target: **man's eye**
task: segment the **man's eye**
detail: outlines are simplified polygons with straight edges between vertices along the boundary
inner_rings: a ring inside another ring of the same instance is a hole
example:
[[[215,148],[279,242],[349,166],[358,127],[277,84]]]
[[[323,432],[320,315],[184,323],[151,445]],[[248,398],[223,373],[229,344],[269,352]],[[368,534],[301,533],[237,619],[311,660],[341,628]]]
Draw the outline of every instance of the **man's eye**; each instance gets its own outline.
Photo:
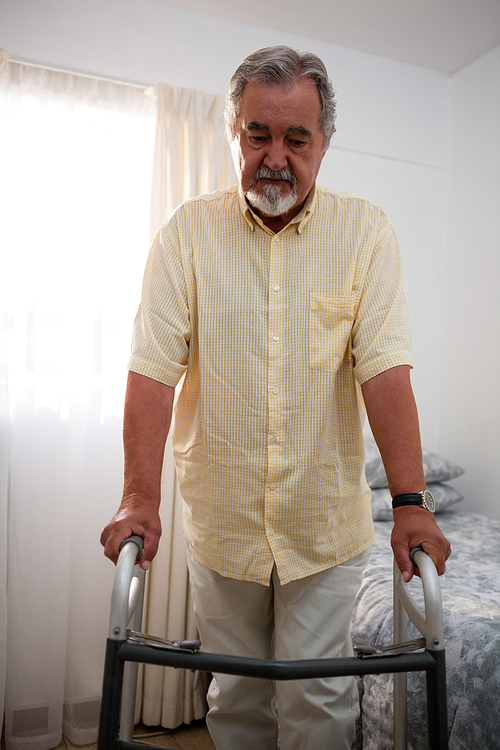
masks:
[[[265,136],[250,136],[250,141],[256,144],[260,144],[264,142],[266,140]]]
[[[290,141],[292,146],[296,148],[299,148],[304,146],[305,144],[306,146],[306,142],[307,141],[294,139]]]

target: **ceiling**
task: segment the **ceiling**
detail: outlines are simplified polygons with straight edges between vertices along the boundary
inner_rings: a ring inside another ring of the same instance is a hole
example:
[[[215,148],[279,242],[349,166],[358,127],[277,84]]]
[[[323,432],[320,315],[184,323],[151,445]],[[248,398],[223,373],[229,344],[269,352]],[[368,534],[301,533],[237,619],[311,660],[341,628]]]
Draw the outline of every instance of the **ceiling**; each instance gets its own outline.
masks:
[[[306,2],[302,0],[160,0],[166,3],[216,16],[277,30],[444,72],[453,73],[500,44],[500,0],[310,0]]]

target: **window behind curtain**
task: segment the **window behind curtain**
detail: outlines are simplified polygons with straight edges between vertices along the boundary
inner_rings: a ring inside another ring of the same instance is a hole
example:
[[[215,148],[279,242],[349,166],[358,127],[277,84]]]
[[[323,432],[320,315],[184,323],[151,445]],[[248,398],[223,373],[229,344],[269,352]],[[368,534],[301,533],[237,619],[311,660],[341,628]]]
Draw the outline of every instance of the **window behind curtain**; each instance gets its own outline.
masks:
[[[0,633],[0,701],[5,690],[7,748],[22,747],[28,738],[31,749],[42,750],[58,745],[64,721],[64,734],[77,743],[95,741],[113,567],[103,557],[99,542],[100,531],[119,505],[122,479],[121,418],[132,323],[139,301],[141,280],[149,243],[149,212],[156,111],[153,103],[140,88],[9,63],[0,75],[0,432],[0,476],[10,480],[0,484]]]

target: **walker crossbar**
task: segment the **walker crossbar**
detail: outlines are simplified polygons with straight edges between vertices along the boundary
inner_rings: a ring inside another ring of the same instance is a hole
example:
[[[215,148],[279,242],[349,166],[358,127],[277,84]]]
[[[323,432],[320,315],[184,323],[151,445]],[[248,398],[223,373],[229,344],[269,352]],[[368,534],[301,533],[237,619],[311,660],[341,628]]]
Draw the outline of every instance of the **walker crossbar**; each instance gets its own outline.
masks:
[[[133,614],[124,603],[129,601],[130,586],[133,576],[143,581],[143,574],[134,566],[138,549],[127,543],[120,554],[113,592],[109,634],[107,641],[98,743],[98,750],[138,750],[154,746],[132,741],[135,691],[128,690],[124,699],[124,665],[143,663],[215,673],[222,673],[273,680],[299,680],[337,676],[394,673],[396,678],[414,671],[425,671],[427,678],[429,744],[430,750],[448,750],[446,679],[440,596],[436,596],[436,570],[427,555],[420,550],[415,561],[421,571],[427,613],[432,612],[431,621],[418,614],[414,617],[420,625],[426,621],[426,631],[432,633],[432,644],[427,638],[425,651],[387,655],[375,655],[363,659],[353,658],[282,661],[265,660],[164,648],[138,643],[127,639],[127,626]],[[395,679],[395,750],[406,748],[406,681],[397,683]],[[395,603],[395,638],[405,636],[405,618],[401,613],[402,605]],[[395,593],[402,583],[395,572]],[[397,694],[400,687],[404,694],[404,704]],[[141,540],[132,539],[140,550]],[[431,562],[432,570],[427,565],[427,561]],[[405,715],[396,717],[396,712]]]

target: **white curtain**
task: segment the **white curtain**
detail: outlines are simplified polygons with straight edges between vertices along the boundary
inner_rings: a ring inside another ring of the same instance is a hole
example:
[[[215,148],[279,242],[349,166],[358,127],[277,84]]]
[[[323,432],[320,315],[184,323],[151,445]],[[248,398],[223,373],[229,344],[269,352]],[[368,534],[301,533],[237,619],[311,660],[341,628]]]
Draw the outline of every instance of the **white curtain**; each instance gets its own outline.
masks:
[[[99,547],[99,533],[117,508],[122,488],[121,420],[131,328],[140,295],[140,286],[150,239],[166,216],[183,199],[235,182],[229,150],[222,132],[222,98],[159,85],[145,97],[144,89],[14,63],[0,50],[0,701],[5,710],[6,750],[47,750],[58,745],[62,733],[75,744],[92,743],[96,736],[113,569]],[[150,571],[146,630],[169,637],[191,637],[196,634],[189,597],[181,523],[182,505],[170,453],[167,449],[163,482],[163,537],[158,557]],[[180,671],[146,668],[137,713],[146,723],[173,727],[204,715],[204,680]]]
[[[143,89],[7,62],[0,76],[0,681],[7,750],[47,750],[58,745],[62,731],[75,745],[95,741],[98,717],[113,568],[104,557],[99,542],[100,531],[116,510],[122,490],[121,422],[131,327],[140,296],[140,284],[149,245],[149,217],[156,108]]]
[[[153,238],[161,224],[179,204],[185,200],[236,183],[236,177],[228,144],[223,131],[223,116],[224,96],[207,94],[197,90],[172,87],[165,84],[156,84],[149,93],[157,100],[158,116],[156,133],[151,211],[151,229]]]
[[[223,132],[223,96],[212,95],[193,90],[174,88],[163,84],[154,86],[154,94],[158,107],[158,119],[156,132],[151,213],[151,233],[153,237],[163,221],[179,203],[191,197],[233,184],[236,180],[229,147]],[[148,575],[149,590],[145,626],[148,633],[168,638],[197,638],[190,596],[183,537],[181,528],[182,504],[169,444],[165,456],[162,484],[163,488],[161,512],[163,532],[158,553]],[[146,666],[144,670],[141,716],[146,724],[172,728],[205,715],[206,677],[186,671]]]

